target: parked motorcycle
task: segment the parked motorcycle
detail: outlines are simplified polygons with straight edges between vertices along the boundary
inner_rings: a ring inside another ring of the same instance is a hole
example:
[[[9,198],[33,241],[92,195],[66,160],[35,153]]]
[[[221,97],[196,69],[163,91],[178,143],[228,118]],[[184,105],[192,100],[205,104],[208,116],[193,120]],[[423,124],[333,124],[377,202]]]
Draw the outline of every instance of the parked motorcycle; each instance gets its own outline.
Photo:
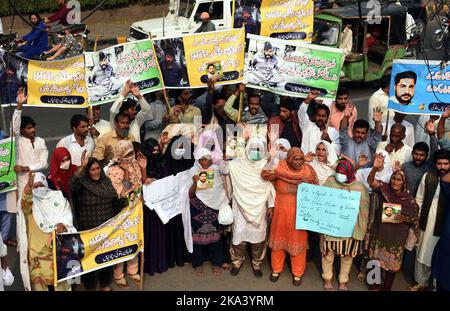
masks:
[[[434,33],[431,39],[431,47],[435,50],[441,50],[446,42],[447,38],[448,40],[448,35],[450,23],[450,13],[449,11],[443,18],[441,22],[441,28],[437,29]]]

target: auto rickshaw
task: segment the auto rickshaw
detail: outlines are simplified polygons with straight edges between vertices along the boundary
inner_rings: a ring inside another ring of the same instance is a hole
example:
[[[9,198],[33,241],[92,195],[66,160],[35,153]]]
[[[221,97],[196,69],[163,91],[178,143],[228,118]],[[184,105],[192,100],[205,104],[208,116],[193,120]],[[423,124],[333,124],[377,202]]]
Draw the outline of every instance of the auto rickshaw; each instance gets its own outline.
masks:
[[[347,25],[350,27],[353,33],[353,42],[351,52],[347,54],[341,71],[341,82],[358,81],[367,82],[377,80],[391,72],[392,64],[394,59],[399,59],[406,58],[405,50],[407,46],[406,33],[405,29],[407,8],[403,6],[395,4],[383,5],[380,11],[378,24],[371,18],[374,18],[372,9],[367,9],[367,4],[363,2],[361,5],[361,14],[357,4],[348,5],[336,8],[328,9],[324,9],[315,14],[314,25],[314,33],[313,43],[326,46],[339,48],[341,41],[342,32]]]

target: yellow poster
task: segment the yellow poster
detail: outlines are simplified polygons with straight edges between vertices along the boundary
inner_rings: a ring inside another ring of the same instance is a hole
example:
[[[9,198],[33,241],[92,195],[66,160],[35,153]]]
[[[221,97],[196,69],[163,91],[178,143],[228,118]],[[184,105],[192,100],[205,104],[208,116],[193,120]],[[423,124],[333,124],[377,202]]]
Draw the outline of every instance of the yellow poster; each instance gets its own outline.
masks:
[[[245,33],[244,29],[236,29],[224,31],[207,33],[200,33],[183,37],[183,41],[189,84],[190,87],[204,87],[210,78],[215,80],[217,84],[227,84],[240,82],[243,78],[245,39]]]
[[[313,34],[314,4],[313,0],[263,0],[260,7],[261,13],[261,28],[260,35],[275,38],[286,40],[301,40],[307,42],[311,42]]]
[[[142,201],[132,207],[128,206],[113,218],[96,228],[89,230],[76,233],[71,233],[57,234],[54,240],[55,261],[57,269],[55,269],[55,279],[59,282],[70,279],[101,268],[132,259],[140,252],[144,250],[143,219],[143,206]]]
[[[72,108],[78,108],[87,107],[87,91],[85,77],[85,72],[84,55],[59,61],[38,61],[30,60],[28,67],[28,105],[33,106]]]

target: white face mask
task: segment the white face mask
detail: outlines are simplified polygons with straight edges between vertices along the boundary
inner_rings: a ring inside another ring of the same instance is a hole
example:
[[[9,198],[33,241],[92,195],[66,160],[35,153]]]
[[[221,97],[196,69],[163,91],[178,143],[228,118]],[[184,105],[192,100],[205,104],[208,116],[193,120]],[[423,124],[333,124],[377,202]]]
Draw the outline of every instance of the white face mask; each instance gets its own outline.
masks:
[[[340,183],[342,184],[346,182],[347,180],[347,176],[345,174],[337,173],[335,175],[336,180]]]
[[[278,151],[278,155],[277,153],[279,159],[286,159],[287,157],[288,152],[284,151]]]
[[[182,157],[185,153],[185,149],[179,148],[175,149],[174,152],[175,156],[180,157]]]
[[[66,161],[61,162],[60,167],[61,170],[68,170],[70,168],[71,162],[70,160],[66,160]]]

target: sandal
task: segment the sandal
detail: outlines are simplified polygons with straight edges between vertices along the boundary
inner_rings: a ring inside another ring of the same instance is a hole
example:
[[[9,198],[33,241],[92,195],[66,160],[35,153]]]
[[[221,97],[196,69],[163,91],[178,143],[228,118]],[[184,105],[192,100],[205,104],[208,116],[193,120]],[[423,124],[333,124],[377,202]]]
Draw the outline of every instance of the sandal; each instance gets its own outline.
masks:
[[[222,269],[227,271],[230,270],[231,266],[229,263],[225,263],[222,265]]]
[[[120,287],[124,289],[128,289],[129,287],[128,283],[124,277],[123,277],[119,279],[115,279],[116,284]]]
[[[339,282],[339,291],[347,291],[348,289],[347,284],[349,283],[347,282]]]
[[[204,267],[199,266],[201,267],[196,267],[195,270],[196,275],[199,277],[203,277],[205,274],[203,268]]]
[[[139,274],[138,273],[133,275],[128,275],[135,283],[139,285],[141,281],[141,278]]]
[[[323,279],[323,287],[325,291],[333,291],[333,286],[331,282],[331,280],[329,280]]]
[[[365,276],[363,272],[359,272],[357,276],[357,278],[360,282],[364,282],[365,280]]]
[[[426,287],[424,285],[418,284],[414,284],[416,285],[412,285],[407,288],[408,291],[425,291]]]
[[[302,283],[302,278],[297,276],[294,276],[293,279],[293,285],[297,287],[301,285]]]
[[[270,279],[271,282],[277,282],[279,278],[280,274],[281,273],[276,273],[272,272],[269,279]]]

